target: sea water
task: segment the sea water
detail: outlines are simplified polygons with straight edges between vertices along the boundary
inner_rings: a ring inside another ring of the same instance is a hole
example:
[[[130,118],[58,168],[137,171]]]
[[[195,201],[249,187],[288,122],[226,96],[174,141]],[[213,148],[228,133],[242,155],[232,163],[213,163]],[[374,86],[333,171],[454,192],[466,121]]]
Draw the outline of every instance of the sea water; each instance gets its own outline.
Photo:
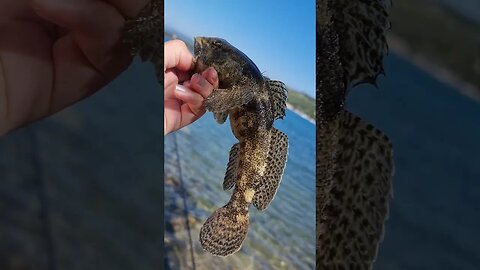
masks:
[[[233,267],[241,267],[245,262],[237,258],[249,258],[253,265],[274,269],[279,267],[299,269],[314,269],[315,253],[315,126],[288,109],[284,120],[276,120],[275,127],[289,136],[289,152],[284,175],[277,194],[269,207],[261,213],[252,206],[250,208],[250,226],[248,235],[240,252],[224,259],[225,266],[214,262],[219,258],[200,250],[194,255],[203,260],[205,269],[222,269],[226,266]],[[214,210],[228,203],[231,192],[221,190],[231,145],[239,141],[233,136],[228,120],[223,126],[216,123],[211,113],[208,113],[191,126],[165,137],[165,151],[166,173],[174,173],[179,169],[175,159],[178,153],[182,172],[182,181],[188,197],[187,210],[199,218],[200,226]],[[166,204],[171,205],[182,194],[166,194]],[[194,241],[198,242],[199,225],[195,227],[192,231]],[[175,217],[179,211],[169,213],[166,205],[166,219]],[[166,193],[170,190],[166,186]]]
[[[455,88],[437,80],[427,73],[397,55],[393,54],[386,58],[386,77],[379,77],[379,89],[367,85],[352,90],[347,100],[347,108],[386,133],[392,141],[394,149],[395,173],[393,180],[394,197],[391,203],[390,217],[387,222],[384,242],[380,246],[378,260],[374,269],[480,269],[480,251],[478,246],[480,236],[480,104],[464,96]]]

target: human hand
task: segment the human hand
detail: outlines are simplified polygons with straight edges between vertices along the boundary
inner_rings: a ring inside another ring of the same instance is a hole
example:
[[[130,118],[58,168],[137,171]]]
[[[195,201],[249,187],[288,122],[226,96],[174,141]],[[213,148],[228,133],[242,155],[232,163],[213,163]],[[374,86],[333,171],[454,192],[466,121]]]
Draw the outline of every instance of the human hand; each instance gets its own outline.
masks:
[[[149,0],[15,0],[0,0],[0,135],[31,122],[52,114],[92,94],[111,81],[130,64],[131,58],[127,48],[120,42],[125,19],[135,17]]]
[[[165,93],[164,104],[165,109],[164,116],[164,133],[165,135],[171,132],[175,131],[192,123],[202,116],[206,112],[203,103],[204,99],[208,97],[215,88],[218,88],[218,75],[214,68],[208,68],[200,74],[195,74],[190,78],[189,73],[193,65],[193,57],[184,42],[177,40],[173,40],[165,43],[164,50],[165,59],[164,66],[164,89]]]

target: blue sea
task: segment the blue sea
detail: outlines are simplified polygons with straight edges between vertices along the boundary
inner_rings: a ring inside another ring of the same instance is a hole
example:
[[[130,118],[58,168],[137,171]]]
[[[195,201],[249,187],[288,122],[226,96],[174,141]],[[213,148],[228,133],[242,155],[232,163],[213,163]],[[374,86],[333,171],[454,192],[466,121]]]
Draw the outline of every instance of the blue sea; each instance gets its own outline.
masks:
[[[180,228],[181,232],[165,231],[167,260],[165,267],[173,269],[187,269],[195,267],[199,269],[314,269],[315,263],[315,125],[288,109],[284,120],[276,120],[274,126],[288,135],[289,139],[289,153],[283,178],[278,191],[271,205],[261,213],[252,206],[250,208],[250,223],[249,232],[240,252],[225,258],[216,257],[202,250],[198,238],[200,227],[213,211],[227,203],[232,191],[223,191],[222,186],[231,146],[239,141],[232,134],[229,121],[221,125],[216,123],[211,112],[205,115],[192,125],[165,137],[165,175],[174,177],[181,185],[181,189],[165,185],[165,219],[167,223],[177,220],[181,216],[185,217],[193,216],[196,222],[193,226]],[[179,195],[187,196],[187,203],[178,201]],[[190,254],[192,248],[190,244],[194,246],[194,254]],[[179,209],[181,204],[185,209]],[[166,36],[165,41],[169,40]]]
[[[386,58],[386,77],[380,77],[379,89],[367,86],[363,86],[352,90],[347,101],[347,108],[382,130],[391,138],[394,148],[394,156],[396,167],[393,181],[394,195],[387,224],[384,243],[380,246],[378,260],[374,269],[429,269],[433,270],[452,269],[472,270],[480,269],[480,219],[480,104],[460,94],[458,90],[437,80],[427,73],[403,59],[393,54]]]
[[[275,125],[290,136],[290,152],[284,178],[276,198],[266,211],[259,212],[252,208],[250,231],[240,252],[224,259],[205,254],[198,245],[198,229],[211,211],[227,202],[230,194],[220,189],[230,146],[235,141],[227,124],[217,125],[208,114],[193,125],[165,138],[165,155],[162,151],[162,88],[156,82],[152,66],[135,61],[128,71],[95,95],[51,117],[30,125],[0,139],[0,239],[0,264],[12,261],[27,268],[48,269],[51,264],[58,269],[160,269],[164,242],[168,267],[191,264],[191,250],[198,269],[314,269],[314,137],[315,127],[290,111],[284,121],[277,121]],[[383,270],[448,270],[452,269],[477,270],[480,264],[480,104],[460,94],[458,90],[439,81],[402,58],[392,54],[386,60],[387,77],[380,77],[380,88],[360,87],[350,93],[346,104],[349,109],[385,132],[393,141],[396,172],[393,180],[394,194],[384,239],[374,269]],[[183,179],[172,184],[166,179],[165,194],[162,194],[164,156],[166,173],[176,177],[181,167]],[[189,218],[193,249],[189,249],[189,238],[182,222],[184,215]],[[167,230],[162,240],[162,203],[164,199]]]
[[[461,94],[455,87],[439,81],[423,70],[395,54],[391,54],[384,60],[387,76],[379,78],[379,88],[365,85],[352,90],[347,99],[347,109],[384,131],[391,139],[394,145],[395,175],[393,180],[394,198],[391,203],[390,216],[386,226],[385,239],[381,245],[374,269],[480,269],[480,249],[477,244],[480,240],[480,142],[480,104]],[[307,255],[302,251],[304,246],[297,247],[298,253],[281,252],[286,247],[266,244],[271,250],[266,257],[258,257],[256,248],[265,246],[264,238],[257,238],[253,224],[243,250],[255,261],[251,269],[261,269],[257,264],[262,261],[262,267],[302,269],[301,267],[311,268],[310,264],[297,264],[296,261],[308,261],[308,257],[295,261],[297,254]],[[195,158],[209,163],[200,175],[205,176],[216,171],[216,176],[211,190],[202,190],[202,198],[213,196],[215,203],[207,202],[204,208],[213,210],[227,201],[229,194],[222,191],[221,186],[229,148],[235,142],[227,126],[222,126],[224,134],[214,138],[223,157],[220,163],[211,162],[210,153],[197,154]],[[291,138],[304,141],[302,148],[291,145],[291,153],[285,176],[288,180],[290,173],[300,173],[310,162],[308,151],[314,151],[314,143],[301,127],[295,125],[302,123],[313,128],[307,121],[293,121],[291,116],[283,122],[279,121],[276,125],[284,125]],[[298,212],[308,216],[308,210],[298,211],[298,202],[292,205],[292,217],[282,207],[292,202],[287,199],[280,201],[282,194],[290,193],[290,187],[307,193],[298,193],[294,200],[303,200],[314,188],[313,183],[310,189],[299,179],[289,182],[296,184],[289,187],[283,182],[276,200],[270,209],[263,213],[253,214],[252,225],[257,219],[267,218],[278,209],[286,220],[293,221],[289,227],[297,226],[304,218],[298,219]],[[197,132],[193,127],[178,135],[178,140],[197,141]],[[218,130],[211,117],[205,117],[200,123],[211,127],[204,131],[210,134]],[[219,269],[239,262],[232,259],[224,261],[214,261]],[[305,243],[313,248],[313,235],[307,230]],[[202,139],[199,149],[208,149],[206,139]],[[199,215],[202,222],[212,211],[207,211]],[[278,260],[285,260],[293,265],[274,264]],[[282,235],[273,237],[283,246]],[[175,137],[166,137],[166,148]],[[295,250],[293,241],[286,246]],[[198,232],[192,235],[198,239]],[[190,162],[186,167],[192,167]],[[293,261],[287,256],[293,256]],[[298,154],[300,158],[293,158]]]
[[[230,122],[220,126],[214,120],[212,114],[208,113],[194,124],[165,137],[165,168],[167,176],[172,175],[176,178],[180,177],[187,197],[187,212],[198,220],[190,229],[194,247],[194,257],[197,269],[314,269],[315,257],[315,125],[297,115],[291,111],[287,111],[286,118],[275,121],[275,126],[289,136],[289,153],[284,175],[277,194],[271,205],[263,213],[250,206],[250,226],[248,235],[240,252],[224,259],[213,256],[201,250],[198,240],[200,226],[213,211],[227,203],[232,191],[223,191],[222,185],[231,146],[237,142],[230,129]],[[172,205],[181,206],[177,198],[183,194],[166,185],[166,205],[165,220],[173,220],[179,215],[183,215]],[[186,239],[182,233],[166,232],[166,238],[177,239]],[[187,244],[182,256],[191,256],[188,251],[188,242],[175,241],[178,249]],[[188,267],[173,264],[175,260],[171,260],[171,269]],[[183,233],[188,234],[188,227]],[[180,165],[176,162],[179,156]]]

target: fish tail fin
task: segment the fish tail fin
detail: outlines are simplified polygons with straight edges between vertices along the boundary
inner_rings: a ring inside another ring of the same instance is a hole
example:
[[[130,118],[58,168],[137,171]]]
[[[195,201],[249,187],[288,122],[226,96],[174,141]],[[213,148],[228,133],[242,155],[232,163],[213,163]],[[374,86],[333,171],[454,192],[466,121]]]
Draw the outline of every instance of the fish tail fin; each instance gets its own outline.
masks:
[[[249,221],[248,208],[235,207],[233,203],[229,202],[228,204],[216,210],[206,221],[203,225],[200,231],[200,242],[204,250],[218,256],[226,256],[235,253],[240,249],[248,231]]]

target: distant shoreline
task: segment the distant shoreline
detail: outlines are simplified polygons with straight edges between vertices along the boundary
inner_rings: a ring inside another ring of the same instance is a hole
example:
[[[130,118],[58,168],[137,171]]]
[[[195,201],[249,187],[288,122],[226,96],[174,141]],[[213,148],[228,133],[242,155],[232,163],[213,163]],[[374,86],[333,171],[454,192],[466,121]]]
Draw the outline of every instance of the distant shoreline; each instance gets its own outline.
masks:
[[[310,118],[309,116],[302,112],[297,109],[291,105],[292,104],[287,103],[287,108],[291,111],[298,115],[302,118],[306,120],[315,125],[316,125],[316,123],[315,119]]]
[[[475,101],[480,102],[480,88],[459,78],[459,76],[449,69],[433,63],[420,54],[414,52],[409,48],[407,43],[399,37],[393,34],[389,34],[387,38],[390,50],[413,64],[436,79],[457,89],[462,94],[475,100]]]

